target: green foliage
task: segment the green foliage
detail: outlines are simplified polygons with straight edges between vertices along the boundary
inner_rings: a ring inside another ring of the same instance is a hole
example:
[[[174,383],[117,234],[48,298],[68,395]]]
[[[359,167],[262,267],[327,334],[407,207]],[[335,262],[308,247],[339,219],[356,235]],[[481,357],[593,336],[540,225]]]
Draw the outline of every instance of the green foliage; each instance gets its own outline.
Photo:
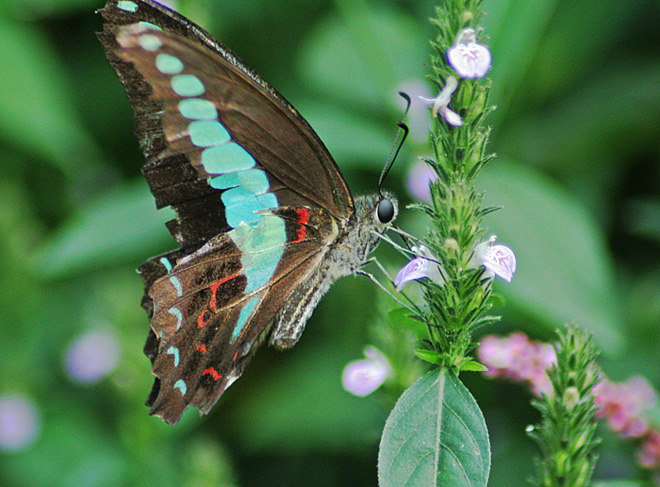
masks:
[[[428,486],[486,486],[490,465],[490,448],[487,429],[482,413],[470,393],[454,374],[446,369],[436,368],[414,383],[401,397],[388,418],[381,441],[378,462],[379,487]]]
[[[149,324],[139,304],[143,290],[135,269],[143,259],[175,247],[153,205],[138,171],[143,161],[132,132],[132,116],[120,86],[93,34],[102,24],[94,12],[104,0],[6,0],[0,7],[0,58],[3,62],[0,96],[0,330],[2,341],[0,395],[19,392],[31,397],[41,412],[42,428],[36,443],[24,451],[0,454],[1,486],[116,485],[221,485],[223,469],[234,470],[237,485],[374,486],[377,442],[390,405],[384,407],[377,397],[353,398],[341,390],[339,379],[343,365],[360,354],[369,337],[365,325],[375,321],[373,286],[358,279],[341,280],[321,303],[297,348],[282,355],[263,349],[213,413],[202,421],[191,411],[175,429],[149,417],[143,404],[152,379],[142,348]],[[603,367],[615,380],[642,371],[656,386],[659,380],[660,302],[658,151],[660,64],[653,3],[601,0],[596,8],[592,0],[486,0],[483,20],[493,54],[491,103],[499,107],[489,115],[491,147],[500,156],[478,179],[486,204],[505,208],[484,218],[484,226],[517,252],[520,264],[512,284],[494,284],[507,303],[499,330],[521,329],[535,336],[547,336],[566,320],[586,324],[603,352]],[[304,114],[333,153],[355,192],[373,191],[401,114],[396,92],[404,81],[424,79],[436,0],[355,2],[355,10],[326,0],[241,2],[190,0],[179,3],[207,28],[276,86]],[[531,473],[530,443],[520,439],[525,425],[537,421],[525,407],[526,393],[464,374],[494,430],[492,487],[521,485]],[[110,376],[93,385],[74,384],[62,367],[67,348],[80,333],[101,324],[115,330],[122,349],[118,367]],[[410,139],[386,184],[406,205],[410,200],[402,179],[417,156],[432,157],[430,146]],[[612,442],[602,454],[622,470],[595,473],[595,477],[624,476],[634,468],[629,452]],[[420,212],[402,211],[399,223],[409,232],[423,236],[430,222]],[[384,263],[395,272],[404,262],[390,256]],[[370,19],[369,31],[354,19]],[[437,94],[435,85],[424,96]]]

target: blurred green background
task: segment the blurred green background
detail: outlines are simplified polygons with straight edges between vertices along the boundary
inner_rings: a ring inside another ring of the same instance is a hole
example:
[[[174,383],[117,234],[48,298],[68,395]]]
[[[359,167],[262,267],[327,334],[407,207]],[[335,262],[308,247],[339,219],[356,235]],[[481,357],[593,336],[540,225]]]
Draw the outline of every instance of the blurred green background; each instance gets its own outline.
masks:
[[[347,361],[359,358],[369,339],[368,326],[382,318],[373,304],[377,289],[361,277],[338,282],[316,310],[299,345],[288,353],[263,349],[207,418],[191,409],[176,428],[149,416],[143,404],[153,379],[141,350],[149,325],[141,307],[142,283],[135,270],[144,259],[175,247],[163,224],[172,215],[157,211],[139,171],[143,159],[134,136],[131,108],[93,33],[101,28],[100,0],[0,0],[0,344],[0,403],[15,416],[0,415],[0,430],[28,435],[22,441],[0,438],[0,486],[213,486],[375,486],[377,442],[391,404],[377,393],[359,400],[341,389],[340,374]],[[660,386],[660,3],[640,0],[487,0],[485,25],[493,54],[492,101],[499,109],[488,119],[493,128],[491,149],[500,155],[479,180],[488,203],[505,207],[485,221],[490,231],[517,253],[518,270],[511,285],[498,282],[495,287],[506,299],[502,323],[483,333],[523,330],[535,338],[548,339],[565,321],[583,325],[595,334],[605,372],[616,381],[638,373]],[[192,0],[178,2],[179,10],[209,30],[266,78],[301,111],[327,144],[355,192],[373,191],[391,146],[401,109],[396,90],[431,96],[437,90],[425,82],[434,0],[411,0]],[[484,411],[492,438],[493,464],[490,486],[525,485],[535,447],[524,435],[524,426],[537,420],[524,388],[464,373],[464,378]],[[424,140],[426,111],[416,103],[410,118],[413,133],[387,184],[405,204],[412,202],[405,179],[417,157],[431,154]],[[636,476],[632,446],[606,432],[596,479]],[[400,225],[423,237],[427,222],[404,210]],[[394,273],[403,262],[401,257],[381,247],[379,254]],[[1,424],[9,416],[16,424]]]

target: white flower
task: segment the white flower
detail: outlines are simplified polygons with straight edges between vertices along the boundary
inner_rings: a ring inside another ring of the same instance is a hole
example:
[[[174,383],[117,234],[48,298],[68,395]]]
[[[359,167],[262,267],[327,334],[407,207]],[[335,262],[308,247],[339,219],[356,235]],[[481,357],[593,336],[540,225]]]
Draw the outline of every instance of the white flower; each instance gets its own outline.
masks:
[[[454,76],[449,76],[446,81],[445,87],[442,89],[437,98],[428,99],[423,97],[418,97],[428,103],[433,103],[432,113],[433,117],[437,117],[439,112],[443,117],[447,123],[453,126],[461,126],[463,123],[462,118],[455,112],[448,108],[452,95],[458,86],[458,81]]]
[[[342,382],[344,389],[348,392],[360,397],[364,397],[370,394],[380,387],[392,374],[392,369],[387,359],[379,350],[372,346],[367,346],[364,351],[365,359],[349,362],[344,369],[342,375]]]
[[[476,42],[476,34],[474,29],[470,28],[464,28],[458,34],[454,45],[447,50],[447,56],[449,63],[452,67],[461,77],[470,79],[481,78],[488,72],[491,66],[491,54],[487,47]]]
[[[440,285],[444,284],[444,280],[441,269],[435,258],[431,253],[429,249],[424,246],[414,247],[413,251],[420,256],[408,262],[398,273],[394,282],[397,291],[401,291],[408,282],[424,278],[428,278]]]
[[[508,282],[510,282],[516,270],[516,259],[512,250],[504,245],[493,245],[497,237],[493,235],[487,240],[477,245],[474,250],[474,254],[471,262],[471,266],[476,267],[482,265],[487,269],[485,276],[491,278],[496,275]]]

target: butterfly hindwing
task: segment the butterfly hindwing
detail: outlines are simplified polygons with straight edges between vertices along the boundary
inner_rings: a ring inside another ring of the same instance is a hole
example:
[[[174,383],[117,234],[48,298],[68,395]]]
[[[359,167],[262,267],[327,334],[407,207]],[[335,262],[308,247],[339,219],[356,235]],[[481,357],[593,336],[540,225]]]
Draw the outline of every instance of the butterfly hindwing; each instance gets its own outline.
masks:
[[[161,268],[161,274],[149,288],[152,315],[151,319],[152,335],[146,345],[159,350],[153,356],[153,370],[158,379],[148,402],[151,412],[174,424],[188,405],[196,406],[206,413],[229,385],[239,377],[252,355],[253,349],[265,339],[273,320],[287,300],[316,269],[323,254],[319,241],[328,240],[332,227],[324,224],[323,211],[304,208],[282,208],[276,214],[264,216],[264,221],[274,219],[286,223],[288,239],[286,244],[261,245],[260,250],[239,251],[239,247],[254,238],[251,232],[268,235],[263,222],[253,227],[243,226],[244,235],[224,234],[212,240],[198,251],[175,262],[170,254],[152,259],[140,268],[146,280],[155,273],[147,271],[153,267]],[[298,262],[295,270],[281,266],[271,275],[260,275],[268,265],[268,260],[263,260],[263,255],[281,250],[285,258]]]

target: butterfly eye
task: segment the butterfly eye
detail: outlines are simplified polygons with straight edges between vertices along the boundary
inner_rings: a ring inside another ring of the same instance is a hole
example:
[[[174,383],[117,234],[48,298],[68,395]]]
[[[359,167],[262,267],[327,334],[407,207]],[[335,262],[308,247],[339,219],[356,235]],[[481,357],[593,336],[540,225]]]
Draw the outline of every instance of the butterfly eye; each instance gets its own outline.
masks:
[[[380,223],[385,224],[390,223],[394,218],[394,214],[395,212],[393,203],[388,199],[383,199],[378,203],[377,212],[377,216]]]

